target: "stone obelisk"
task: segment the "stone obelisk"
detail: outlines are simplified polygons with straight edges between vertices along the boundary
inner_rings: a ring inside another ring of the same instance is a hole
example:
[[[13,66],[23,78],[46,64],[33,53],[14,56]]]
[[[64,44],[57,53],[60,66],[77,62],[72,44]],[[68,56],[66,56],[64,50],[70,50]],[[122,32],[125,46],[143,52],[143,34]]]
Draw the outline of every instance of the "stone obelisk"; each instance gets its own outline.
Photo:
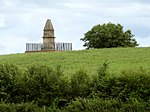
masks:
[[[49,18],[46,22],[45,26],[43,32],[44,30],[43,37],[43,46],[42,50],[55,50],[55,43],[54,30],[52,23],[50,19]]]

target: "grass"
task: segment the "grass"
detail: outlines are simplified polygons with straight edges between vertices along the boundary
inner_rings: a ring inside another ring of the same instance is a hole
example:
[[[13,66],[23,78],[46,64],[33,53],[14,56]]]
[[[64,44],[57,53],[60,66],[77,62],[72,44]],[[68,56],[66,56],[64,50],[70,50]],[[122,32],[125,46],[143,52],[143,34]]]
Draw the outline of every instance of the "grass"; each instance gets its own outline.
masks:
[[[128,70],[132,69],[135,70],[140,68],[138,67],[142,67],[145,69],[149,70],[150,68],[150,48],[148,47],[146,48],[115,48],[97,49],[89,50],[73,51],[57,52],[37,53],[29,53],[19,54],[1,55],[0,58],[0,62],[3,63],[7,62],[10,63],[17,65],[19,68],[25,70],[28,66],[35,65],[46,65],[51,67],[55,67],[59,65],[61,65],[62,69],[64,70],[65,74],[70,74],[75,73],[75,71],[80,69],[84,69],[86,70],[88,74],[94,74],[94,73],[98,67],[99,66],[107,60],[109,63],[109,68],[110,72],[116,73],[121,72],[121,71],[126,69]]]
[[[1,98],[0,105],[0,110],[3,112],[7,111],[10,112],[15,112],[20,111],[25,112],[29,111],[36,112],[44,112],[53,111],[60,112],[91,111],[89,112],[100,111],[104,112],[106,111],[123,112],[127,112],[139,111],[144,112],[149,111],[150,103],[149,95],[150,93],[150,65],[149,67],[150,61],[150,48],[110,48],[108,49],[98,49],[77,51],[63,52],[36,53],[13,54],[0,56],[0,94]],[[107,66],[106,59],[109,64],[110,68],[109,69],[111,73],[107,72],[105,68]],[[125,70],[121,75],[117,74],[123,70]],[[65,73],[65,76],[70,76],[70,78],[63,77]],[[51,66],[55,68],[54,70],[51,70]],[[64,70],[64,74],[60,71],[63,69]],[[57,68],[61,65],[61,69]],[[40,65],[38,66],[32,66],[34,65]],[[142,66],[145,69],[141,69]],[[19,67],[13,66],[15,65]],[[50,66],[50,68],[46,67]],[[45,65],[47,66],[40,66]]]

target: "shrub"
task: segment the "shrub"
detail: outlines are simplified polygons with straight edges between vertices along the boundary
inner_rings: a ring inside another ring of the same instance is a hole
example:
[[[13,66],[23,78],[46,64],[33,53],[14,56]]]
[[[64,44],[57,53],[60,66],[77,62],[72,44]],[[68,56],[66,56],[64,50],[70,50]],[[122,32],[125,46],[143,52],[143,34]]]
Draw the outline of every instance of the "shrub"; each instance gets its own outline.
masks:
[[[126,73],[124,71],[123,75],[115,78],[113,79],[116,79],[116,84],[113,83],[113,86],[110,82],[110,88],[112,88],[113,92],[111,92],[117,94],[117,92],[119,93],[118,96],[122,101],[126,101],[128,98],[132,97],[140,101],[140,100],[145,101],[147,102],[149,99],[150,98],[146,96],[149,94],[150,94],[150,88],[149,90],[150,86],[149,84],[150,80],[150,76],[146,74],[140,74],[140,72],[138,72],[130,71]],[[111,80],[113,80],[112,78]]]
[[[61,91],[60,90],[61,78],[62,72],[58,70],[58,67],[56,71],[52,70],[52,69],[45,66],[31,66],[33,67],[29,68],[27,72],[30,78],[29,83],[30,83],[29,88],[30,91],[29,96],[30,101],[34,100],[39,106],[45,106],[43,105],[49,106],[54,99],[60,96]]]
[[[76,73],[71,76],[71,82],[70,80],[71,89],[70,87],[71,91],[72,98],[81,97],[86,97],[89,93],[89,86],[90,80],[85,70],[82,69],[76,72]]]
[[[146,112],[146,111],[148,112],[149,110],[146,105],[146,103],[142,102],[134,101],[130,101],[126,103],[121,102],[117,99],[104,100],[100,98],[96,97],[94,98],[89,98],[91,99],[83,98],[79,98],[74,101],[67,106],[63,111],[68,112]]]
[[[2,112],[6,111],[11,112],[9,111],[15,112],[19,111],[24,112],[41,112],[46,111],[44,112],[55,111],[57,112],[66,111],[72,112],[77,111],[83,111],[87,112],[91,111],[99,111],[103,112],[108,111],[112,111],[116,112],[119,111],[123,112],[130,111],[149,111],[150,103],[150,96],[149,98],[150,90],[150,76],[148,71],[147,73],[144,69],[140,68],[139,71],[127,70],[123,71],[121,75],[115,75],[110,77],[108,70],[107,72],[108,67],[108,63],[105,62],[98,70],[97,74],[90,78],[86,71],[82,69],[71,75],[69,80],[66,75],[65,77],[60,66],[57,66],[56,69],[52,69],[46,66],[39,66],[37,65],[29,67],[26,71],[23,72],[17,68],[17,66],[8,63],[4,64],[0,64],[0,99],[1,97],[0,105],[0,109]]]
[[[16,80],[16,76],[21,75],[21,74],[18,69],[17,66],[10,64],[6,63],[4,64],[0,64],[0,98],[1,98],[0,100],[2,101],[6,101],[11,102],[13,95],[13,89],[15,89],[14,86],[14,82],[18,81]]]
[[[108,71],[108,66],[109,68],[108,62],[106,59],[105,61],[98,69],[97,74],[92,77],[92,82],[91,80],[90,87],[91,95],[89,96],[92,96],[96,94],[98,96],[102,98],[108,97],[107,96],[106,92],[108,91],[107,88],[107,80],[109,80],[107,76],[108,76],[109,72]]]
[[[44,109],[45,108],[41,108],[37,106],[38,105],[31,103],[33,102],[29,103],[23,103],[19,104],[9,103],[2,102],[1,104],[0,102],[0,112],[45,112],[43,111]]]

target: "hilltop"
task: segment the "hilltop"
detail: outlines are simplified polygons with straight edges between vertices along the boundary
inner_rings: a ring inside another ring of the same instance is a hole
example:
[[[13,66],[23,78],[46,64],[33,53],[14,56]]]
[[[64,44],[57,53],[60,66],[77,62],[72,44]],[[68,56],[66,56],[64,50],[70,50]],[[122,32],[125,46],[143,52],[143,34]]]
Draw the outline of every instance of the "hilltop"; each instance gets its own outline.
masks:
[[[27,67],[31,65],[46,65],[52,67],[52,68],[57,66],[60,65],[61,65],[62,69],[63,70],[65,74],[71,74],[80,69],[84,69],[86,70],[88,74],[94,74],[94,72],[98,67],[99,66],[107,60],[109,64],[109,70],[112,72],[121,72],[122,70],[129,69],[133,69],[135,70],[140,68],[138,67],[142,67],[145,69],[150,69],[150,65],[149,67],[150,61],[150,48],[146,47],[148,48],[113,48],[97,49],[89,50],[73,51],[57,52],[37,53],[31,53],[17,54],[5,55],[1,55],[0,58],[1,63],[5,63],[5,62],[17,65],[20,69],[24,69],[25,71],[26,67]]]

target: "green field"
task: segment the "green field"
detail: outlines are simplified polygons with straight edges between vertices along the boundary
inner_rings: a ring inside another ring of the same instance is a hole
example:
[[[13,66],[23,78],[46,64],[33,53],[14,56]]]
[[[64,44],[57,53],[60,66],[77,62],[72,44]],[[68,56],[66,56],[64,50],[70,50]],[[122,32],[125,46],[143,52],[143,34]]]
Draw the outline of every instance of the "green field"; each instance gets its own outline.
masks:
[[[0,55],[0,95],[1,99],[0,104],[0,108],[1,112],[68,112],[133,112],[150,112],[150,65],[150,48],[111,48],[107,49],[98,49],[77,51],[37,53],[12,54],[8,55]],[[107,71],[107,65],[109,65],[109,71]],[[57,67],[61,66],[61,69]],[[63,74],[62,69],[64,72]]]
[[[10,63],[17,65],[20,68],[24,70],[27,67],[31,65],[44,65],[52,67],[55,67],[60,64],[65,74],[71,74],[80,69],[84,69],[86,70],[88,74],[94,74],[94,73],[98,67],[99,66],[107,60],[109,64],[109,68],[110,72],[117,73],[115,72],[120,72],[123,70],[133,69],[135,70],[140,68],[138,67],[142,67],[147,70],[150,70],[150,48],[149,47],[145,48],[110,48],[100,49],[88,50],[60,52],[37,53],[27,53],[19,54],[1,55],[0,58],[0,62],[3,63],[7,62]]]

